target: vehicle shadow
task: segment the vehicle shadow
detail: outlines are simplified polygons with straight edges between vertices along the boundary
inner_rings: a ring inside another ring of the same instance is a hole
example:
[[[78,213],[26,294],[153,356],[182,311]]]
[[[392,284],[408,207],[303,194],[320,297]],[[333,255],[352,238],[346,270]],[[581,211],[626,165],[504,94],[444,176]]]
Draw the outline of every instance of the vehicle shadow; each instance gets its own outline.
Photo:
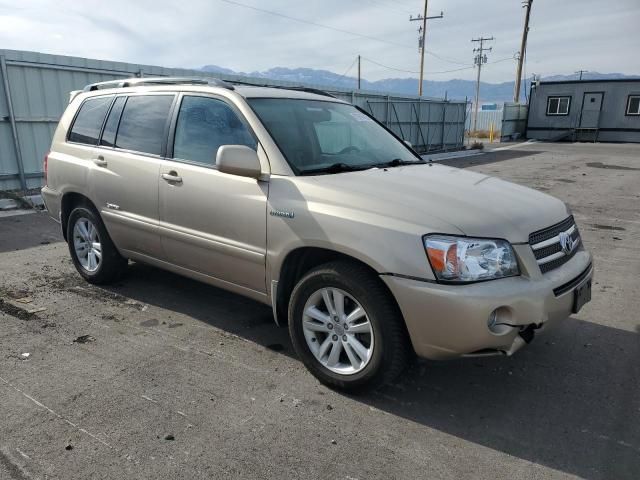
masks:
[[[392,414],[519,458],[591,480],[640,479],[640,337],[637,333],[604,326],[570,317],[512,357],[490,357],[442,362],[416,362],[397,383],[374,393],[350,398]],[[126,282],[108,289],[138,301],[181,313],[289,356],[294,357],[286,329],[275,327],[270,307],[219,289],[141,264],[132,264]]]
[[[183,314],[232,334],[240,336],[255,343],[293,357],[293,351],[286,328],[278,328],[275,324],[271,307],[248,298],[141,263],[131,263],[128,268],[127,276],[123,281],[113,286],[99,287],[140,302]]]
[[[640,337],[637,333],[604,326],[571,317],[539,337],[513,357],[490,357],[418,364],[408,371],[400,383],[386,387],[374,397],[362,400],[376,408],[498,451],[590,480],[640,479]]]

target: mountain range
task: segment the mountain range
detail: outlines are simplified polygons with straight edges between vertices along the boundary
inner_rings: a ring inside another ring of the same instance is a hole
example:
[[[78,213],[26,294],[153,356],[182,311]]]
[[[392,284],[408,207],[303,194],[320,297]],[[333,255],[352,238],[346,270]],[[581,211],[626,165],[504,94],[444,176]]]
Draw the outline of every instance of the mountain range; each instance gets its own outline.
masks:
[[[357,78],[340,75],[330,71],[306,68],[294,68],[276,67],[262,72],[256,71],[248,73],[234,71],[230,69],[214,65],[206,65],[199,69],[203,71],[229,75],[278,80],[327,88],[355,89],[357,85]],[[424,95],[430,97],[456,99],[475,98],[475,81],[457,79],[442,81],[426,80],[423,85]],[[418,78],[390,78],[375,81],[361,80],[361,89],[395,94],[416,95],[418,84]],[[481,102],[504,102],[513,100],[514,82],[495,83],[481,82],[480,91]],[[640,76],[633,76],[617,73],[608,73],[588,72],[583,75],[583,79],[640,78]],[[558,75],[541,78],[548,81],[569,80],[577,80],[577,74],[571,75]],[[531,79],[526,79],[521,90],[523,98],[527,94]]]

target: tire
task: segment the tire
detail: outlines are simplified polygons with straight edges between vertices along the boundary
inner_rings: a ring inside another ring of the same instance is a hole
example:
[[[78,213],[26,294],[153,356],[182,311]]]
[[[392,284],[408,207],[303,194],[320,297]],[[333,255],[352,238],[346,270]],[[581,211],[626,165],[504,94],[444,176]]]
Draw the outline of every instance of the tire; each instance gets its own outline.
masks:
[[[120,255],[112,241],[98,213],[90,207],[82,205],[74,208],[70,214],[67,223],[67,241],[71,257],[75,267],[82,277],[88,282],[94,284],[105,284],[113,282],[122,277],[127,267],[127,260]],[[81,252],[89,251],[86,257]],[[91,242],[86,241],[91,237]]]
[[[330,387],[353,393],[371,390],[396,379],[405,368],[412,352],[403,318],[391,294],[377,276],[365,267],[347,261],[336,261],[319,266],[305,275],[294,288],[289,303],[289,330],[294,349],[309,371],[321,382]],[[327,302],[333,303],[333,309],[337,315],[331,317]],[[364,312],[364,316],[355,312],[359,306]],[[341,300],[344,313],[338,311]],[[342,317],[341,322],[335,322],[336,317]],[[336,347],[339,353],[331,357]],[[350,318],[357,318],[350,322],[346,322]],[[327,347],[328,337],[331,343]],[[329,327],[332,318],[333,326]]]

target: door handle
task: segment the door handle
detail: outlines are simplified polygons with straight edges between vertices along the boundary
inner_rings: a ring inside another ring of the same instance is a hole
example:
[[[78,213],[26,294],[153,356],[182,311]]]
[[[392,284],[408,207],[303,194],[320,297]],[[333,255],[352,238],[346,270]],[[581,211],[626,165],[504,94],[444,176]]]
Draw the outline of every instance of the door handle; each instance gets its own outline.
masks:
[[[182,177],[181,177],[174,171],[170,171],[169,173],[165,173],[161,174],[161,177],[166,181],[170,183],[182,183]]]
[[[102,155],[99,155],[99,156],[93,159],[94,164],[101,167],[107,167],[107,162]]]

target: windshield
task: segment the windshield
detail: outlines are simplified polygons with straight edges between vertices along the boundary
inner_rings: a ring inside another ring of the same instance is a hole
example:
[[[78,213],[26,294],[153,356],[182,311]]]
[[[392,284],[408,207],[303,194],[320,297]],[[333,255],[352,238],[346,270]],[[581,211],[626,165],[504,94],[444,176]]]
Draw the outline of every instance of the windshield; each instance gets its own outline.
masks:
[[[336,173],[380,166],[395,166],[407,163],[417,163],[421,161],[409,148],[369,117],[351,105],[331,102],[299,99],[252,98],[248,102],[271,135],[296,174]]]

